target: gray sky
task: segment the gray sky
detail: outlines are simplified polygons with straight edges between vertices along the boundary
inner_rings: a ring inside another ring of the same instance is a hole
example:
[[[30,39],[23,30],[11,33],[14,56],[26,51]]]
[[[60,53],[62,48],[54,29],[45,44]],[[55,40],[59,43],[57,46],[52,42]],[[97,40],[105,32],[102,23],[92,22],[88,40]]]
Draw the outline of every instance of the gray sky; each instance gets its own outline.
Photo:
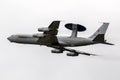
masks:
[[[120,1],[118,0],[1,0],[0,3],[0,49],[0,80],[120,80],[120,75],[119,77],[120,71],[120,36],[119,38],[120,30],[120,23],[119,25],[120,17]],[[59,20],[63,21],[61,22],[58,35],[60,36],[64,35],[69,36],[72,32],[66,29],[65,30],[64,24],[69,22],[78,23],[82,24],[82,25],[86,26],[87,30],[87,31],[83,33],[79,33],[79,36],[89,37],[91,35],[102,25],[101,22],[110,22],[110,25],[108,30],[106,34],[106,39],[110,42],[114,43],[116,45],[114,46],[103,45],[101,44],[83,47],[76,47],[72,48],[75,49],[100,55],[101,56],[94,57],[90,57],[81,55],[77,57],[68,57],[64,54],[53,54],[50,52],[51,48],[48,48],[44,46],[31,45],[17,44],[13,44],[9,42],[6,38],[11,35],[14,34],[20,34],[18,33],[26,34],[30,34],[37,33],[37,28],[40,27],[46,27],[54,20]]]

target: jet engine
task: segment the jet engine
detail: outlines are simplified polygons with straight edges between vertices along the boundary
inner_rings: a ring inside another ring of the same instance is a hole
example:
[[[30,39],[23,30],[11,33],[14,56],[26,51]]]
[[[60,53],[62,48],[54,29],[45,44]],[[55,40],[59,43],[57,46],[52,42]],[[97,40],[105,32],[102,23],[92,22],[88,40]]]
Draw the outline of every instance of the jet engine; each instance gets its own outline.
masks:
[[[77,56],[80,54],[76,53],[70,52],[72,53],[67,53],[67,56],[74,56],[72,57]]]
[[[52,53],[63,53],[63,51],[59,49],[54,49],[56,50],[51,50]]]
[[[45,37],[45,35],[43,34],[34,34],[33,37],[38,38]]]
[[[47,28],[38,28],[39,33],[40,32],[49,31],[51,29]]]

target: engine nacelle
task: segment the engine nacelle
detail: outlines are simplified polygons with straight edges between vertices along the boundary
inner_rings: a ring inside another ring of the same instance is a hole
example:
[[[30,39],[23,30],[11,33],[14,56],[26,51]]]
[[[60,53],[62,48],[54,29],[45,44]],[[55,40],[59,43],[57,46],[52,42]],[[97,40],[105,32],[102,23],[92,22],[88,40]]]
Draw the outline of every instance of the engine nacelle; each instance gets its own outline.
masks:
[[[72,57],[77,56],[80,54],[74,53],[67,53],[67,56],[74,56]]]
[[[63,53],[63,51],[62,50],[54,49],[56,50],[51,50],[52,53]]]
[[[34,34],[33,37],[37,38],[44,37],[46,36],[43,34]]]
[[[39,33],[40,32],[49,31],[51,29],[47,28],[38,28]]]

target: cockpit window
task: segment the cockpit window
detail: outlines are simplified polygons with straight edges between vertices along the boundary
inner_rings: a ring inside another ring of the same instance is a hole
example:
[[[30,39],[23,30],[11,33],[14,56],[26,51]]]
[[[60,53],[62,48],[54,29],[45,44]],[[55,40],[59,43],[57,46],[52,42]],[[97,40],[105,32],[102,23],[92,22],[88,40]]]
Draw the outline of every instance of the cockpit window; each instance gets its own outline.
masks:
[[[17,35],[11,35],[11,37],[15,37]]]
[[[22,35],[18,35],[19,38],[30,38],[30,36]]]
[[[25,36],[17,36],[20,38],[28,38]]]

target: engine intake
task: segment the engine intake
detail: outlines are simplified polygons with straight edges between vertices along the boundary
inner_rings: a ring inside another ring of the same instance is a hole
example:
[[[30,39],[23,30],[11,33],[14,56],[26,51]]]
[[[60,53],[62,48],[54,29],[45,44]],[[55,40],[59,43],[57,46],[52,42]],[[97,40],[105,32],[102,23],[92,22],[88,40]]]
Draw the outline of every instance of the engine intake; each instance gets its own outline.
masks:
[[[77,56],[80,54],[74,53],[67,53],[67,56],[74,56],[72,57]]]
[[[63,51],[62,50],[54,49],[56,50],[51,50],[52,53],[63,53]]]

